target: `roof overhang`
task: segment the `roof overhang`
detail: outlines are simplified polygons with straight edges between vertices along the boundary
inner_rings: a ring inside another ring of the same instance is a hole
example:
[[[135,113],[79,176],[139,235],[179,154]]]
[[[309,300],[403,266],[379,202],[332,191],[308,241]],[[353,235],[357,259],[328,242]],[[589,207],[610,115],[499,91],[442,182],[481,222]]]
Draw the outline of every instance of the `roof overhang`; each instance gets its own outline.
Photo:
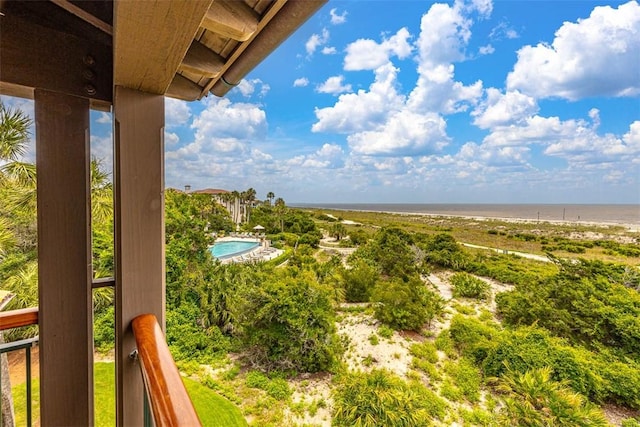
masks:
[[[38,1],[0,1],[0,93],[31,98],[35,87],[91,98],[95,105],[112,103],[112,86],[116,85],[190,101],[202,98],[210,93],[222,97],[323,5],[327,0],[100,0],[79,1],[61,0]]]

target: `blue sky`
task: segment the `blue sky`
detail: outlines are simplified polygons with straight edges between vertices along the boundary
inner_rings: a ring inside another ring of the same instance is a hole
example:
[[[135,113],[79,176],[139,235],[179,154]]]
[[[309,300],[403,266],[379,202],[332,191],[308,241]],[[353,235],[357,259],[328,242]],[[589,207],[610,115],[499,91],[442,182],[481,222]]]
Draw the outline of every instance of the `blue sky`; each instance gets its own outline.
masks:
[[[640,5],[636,2],[546,1],[502,1],[478,0],[449,2],[371,1],[330,1],[223,99],[212,96],[191,104],[174,100],[166,101],[166,186],[181,188],[187,183],[193,188],[256,189],[259,199],[271,191],[288,202],[492,203],[640,203]],[[97,157],[108,157],[111,143],[111,119],[106,113],[93,113],[93,146]]]

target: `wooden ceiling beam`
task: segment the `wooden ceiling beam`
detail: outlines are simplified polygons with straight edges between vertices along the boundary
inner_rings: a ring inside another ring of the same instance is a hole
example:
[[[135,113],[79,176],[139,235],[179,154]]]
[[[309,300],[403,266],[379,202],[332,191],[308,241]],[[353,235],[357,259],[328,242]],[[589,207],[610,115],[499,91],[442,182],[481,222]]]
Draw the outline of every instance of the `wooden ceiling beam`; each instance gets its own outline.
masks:
[[[205,16],[201,25],[208,30],[223,36],[242,42],[247,40],[254,34],[258,27],[259,19],[258,14],[243,1],[236,1],[216,0],[212,4]]]
[[[204,77],[212,78],[218,76],[224,65],[224,58],[208,48],[203,44],[194,39],[180,66],[180,71],[186,71],[198,74]]]
[[[201,93],[202,88],[200,86],[189,79],[179,74],[176,74],[165,94],[166,96],[187,101],[193,101],[199,98]]]
[[[30,22],[10,14],[0,17],[0,80],[3,84],[1,90],[11,90],[14,94],[32,95],[34,89],[43,89],[110,103],[112,99],[112,47],[92,41],[88,38],[81,38]]]
[[[86,22],[90,24],[104,32],[110,35],[114,34],[112,26],[108,24],[67,0],[50,0],[55,4]]]
[[[203,18],[211,6],[212,0],[151,0],[147,1],[129,0],[121,0],[114,3],[114,84],[154,94],[164,94],[171,83],[186,53],[190,46]]]

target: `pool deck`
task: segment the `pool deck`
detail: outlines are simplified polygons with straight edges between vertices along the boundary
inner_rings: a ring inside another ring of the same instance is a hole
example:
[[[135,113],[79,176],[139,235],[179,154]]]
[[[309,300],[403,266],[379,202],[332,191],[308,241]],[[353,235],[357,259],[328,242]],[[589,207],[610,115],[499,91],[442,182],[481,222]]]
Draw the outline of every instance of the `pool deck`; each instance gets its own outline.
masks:
[[[236,241],[243,241],[260,243],[260,245],[251,251],[235,256],[219,260],[223,264],[238,263],[257,262],[268,261],[281,255],[284,251],[281,249],[274,248],[269,246],[269,242],[259,237],[249,235],[238,234],[234,235],[217,238],[215,242]]]

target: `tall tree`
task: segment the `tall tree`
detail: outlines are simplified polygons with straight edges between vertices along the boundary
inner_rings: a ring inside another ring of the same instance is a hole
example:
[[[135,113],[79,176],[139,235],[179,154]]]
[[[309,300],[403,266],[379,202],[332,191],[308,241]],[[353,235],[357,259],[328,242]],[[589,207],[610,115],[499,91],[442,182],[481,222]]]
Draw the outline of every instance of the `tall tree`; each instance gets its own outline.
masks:
[[[275,194],[273,192],[269,191],[266,196],[267,199],[269,203],[269,205],[270,207],[273,203],[273,199],[275,198]]]
[[[280,232],[284,231],[284,217],[286,213],[287,210],[286,205],[284,199],[280,198],[278,198],[275,202],[275,211],[280,223]]]
[[[4,199],[4,209],[0,209],[0,260],[15,243],[15,234],[12,228],[11,214],[9,210],[17,199],[19,192],[13,191],[18,187],[28,186],[32,182],[35,189],[35,169],[27,167],[25,163],[19,161],[26,151],[30,128],[32,121],[23,111],[7,108],[0,100],[0,194]],[[10,290],[17,294],[20,299],[26,297],[23,291],[30,290],[37,277],[37,266],[33,260],[24,267],[23,274],[11,277],[15,283],[24,279],[19,287],[14,287],[13,283],[9,283]],[[11,426],[15,424],[14,420],[13,403],[11,395],[11,384],[6,374],[6,378],[2,383],[2,417],[1,421],[3,426]],[[0,362],[3,375],[8,371],[7,356],[3,354]],[[4,337],[0,337],[1,342]]]

